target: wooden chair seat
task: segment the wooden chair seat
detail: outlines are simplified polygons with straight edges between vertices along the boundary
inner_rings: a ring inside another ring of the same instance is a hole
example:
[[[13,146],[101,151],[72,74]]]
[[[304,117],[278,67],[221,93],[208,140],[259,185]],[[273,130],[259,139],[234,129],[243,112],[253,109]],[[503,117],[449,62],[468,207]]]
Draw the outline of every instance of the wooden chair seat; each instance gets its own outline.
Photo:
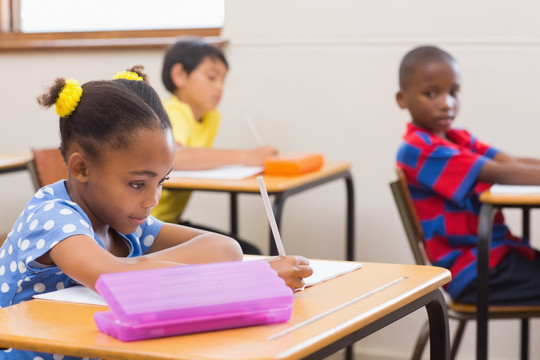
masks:
[[[522,317],[518,315],[523,313],[523,317],[531,317],[531,313],[536,313],[536,316],[540,316],[540,306],[513,306],[497,305],[493,305],[488,308],[491,317],[495,317],[500,316],[501,318],[512,317]],[[457,314],[471,314],[473,319],[476,319],[476,314],[477,308],[475,305],[456,302],[449,300],[447,303],[449,311],[453,311]]]

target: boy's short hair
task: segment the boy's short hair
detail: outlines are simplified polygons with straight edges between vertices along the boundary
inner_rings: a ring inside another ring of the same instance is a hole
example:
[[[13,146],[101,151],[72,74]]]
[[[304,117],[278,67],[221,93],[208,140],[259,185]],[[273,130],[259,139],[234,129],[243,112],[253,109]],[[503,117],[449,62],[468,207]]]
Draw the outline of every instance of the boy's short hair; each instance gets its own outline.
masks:
[[[170,46],[165,55],[162,70],[162,81],[166,89],[172,93],[177,89],[171,78],[171,68],[177,63],[182,64],[184,70],[189,75],[206,57],[215,60],[219,60],[226,66],[227,70],[229,67],[228,63],[223,53],[218,47],[197,38],[192,38],[188,39],[183,39],[176,42]]]
[[[408,80],[417,65],[423,65],[434,62],[440,61],[455,62],[455,59],[447,52],[435,46],[428,45],[417,47],[408,52],[403,58],[400,64],[399,71],[399,81],[400,89],[405,89]]]

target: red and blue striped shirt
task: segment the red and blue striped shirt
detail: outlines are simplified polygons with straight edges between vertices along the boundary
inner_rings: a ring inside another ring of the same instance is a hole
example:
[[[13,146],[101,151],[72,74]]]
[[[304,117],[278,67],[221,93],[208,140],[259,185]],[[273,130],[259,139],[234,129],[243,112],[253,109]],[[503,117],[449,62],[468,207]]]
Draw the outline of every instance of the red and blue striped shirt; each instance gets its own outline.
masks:
[[[428,259],[433,265],[447,268],[451,271],[453,279],[445,288],[453,298],[457,297],[468,284],[476,278],[477,236],[479,212],[481,205],[479,198],[480,193],[489,188],[491,184],[477,181],[479,172],[486,161],[492,158],[500,151],[479,141],[466,130],[460,129],[451,129],[446,134],[446,139],[409,123],[401,145],[397,154],[397,166],[404,171],[410,191],[424,234],[425,248]],[[496,266],[512,248],[517,250],[529,258],[535,257],[533,251],[525,241],[511,234],[504,222],[504,217],[500,211],[495,215],[491,250],[490,267]]]

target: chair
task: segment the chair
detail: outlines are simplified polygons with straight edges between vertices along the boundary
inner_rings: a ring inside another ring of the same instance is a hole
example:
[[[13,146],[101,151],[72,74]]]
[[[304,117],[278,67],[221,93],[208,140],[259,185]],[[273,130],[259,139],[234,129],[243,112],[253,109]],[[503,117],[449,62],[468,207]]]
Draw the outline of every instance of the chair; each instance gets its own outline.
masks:
[[[423,231],[412,200],[404,173],[401,169],[397,169],[397,180],[390,183],[390,187],[394,197],[402,223],[404,227],[410,247],[414,256],[416,263],[420,265],[430,265],[425,255],[423,239],[424,238]],[[521,322],[521,359],[524,360],[528,359],[528,343],[529,337],[528,330],[529,318],[540,317],[540,306],[490,306],[488,310],[488,319],[519,319]],[[449,319],[457,320],[458,323],[451,346],[451,359],[455,359],[457,352],[467,321],[476,319],[477,314],[475,305],[457,303],[449,300],[447,301]],[[423,351],[428,339],[429,330],[427,321],[419,334],[412,357],[413,360],[420,359]],[[487,341],[487,339],[477,339],[477,342],[482,341]]]
[[[48,148],[44,149],[32,149],[33,160],[29,164],[29,169],[34,186],[36,190],[48,184],[54,183],[59,180],[67,178],[67,170],[64,161],[58,148]]]

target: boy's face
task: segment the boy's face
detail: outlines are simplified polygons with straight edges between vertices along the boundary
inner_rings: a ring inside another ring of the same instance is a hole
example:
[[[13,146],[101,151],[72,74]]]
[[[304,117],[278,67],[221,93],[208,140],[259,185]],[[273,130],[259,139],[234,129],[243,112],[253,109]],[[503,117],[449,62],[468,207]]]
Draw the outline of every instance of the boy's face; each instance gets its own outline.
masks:
[[[227,72],[227,68],[224,63],[217,59],[213,59],[207,57],[188,75],[183,71],[183,79],[178,85],[177,95],[180,100],[190,105],[195,115],[201,117],[209,111],[215,109],[221,100],[225,79]]]
[[[455,62],[450,62],[442,60],[415,66],[413,71],[406,82],[405,88],[400,90],[397,94],[396,98],[399,105],[402,109],[407,109],[412,117],[412,121],[415,125],[442,136],[449,130],[455,117],[457,116],[460,104],[460,72],[458,66]]]

